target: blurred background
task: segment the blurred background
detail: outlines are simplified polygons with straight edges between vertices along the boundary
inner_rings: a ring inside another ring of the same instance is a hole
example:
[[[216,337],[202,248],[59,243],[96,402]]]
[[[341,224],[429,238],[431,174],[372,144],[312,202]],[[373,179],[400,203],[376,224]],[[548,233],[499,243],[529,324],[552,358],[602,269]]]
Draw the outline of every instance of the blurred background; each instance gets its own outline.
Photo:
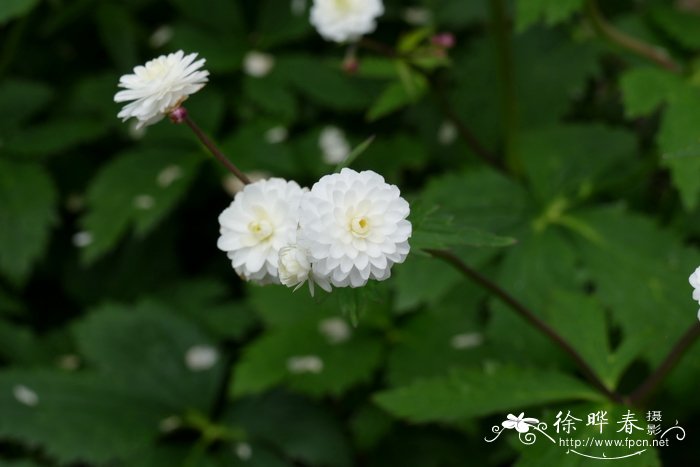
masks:
[[[113,98],[119,77],[153,57],[181,49],[206,58],[211,82],[186,102],[190,114],[253,179],[279,175],[308,186],[337,166],[357,144],[376,137],[352,167],[377,171],[418,205],[440,208],[447,216],[413,224],[431,233],[421,246],[445,247],[495,281],[570,341],[608,387],[624,395],[633,391],[657,366],[697,314],[686,278],[700,264],[698,200],[700,187],[700,3],[693,0],[608,0],[601,7],[585,0],[387,0],[376,32],[355,48],[325,42],[307,21],[311,0],[0,0],[0,466],[485,466],[592,465],[543,440],[526,447],[511,433],[490,444],[483,441],[508,414],[524,412],[551,425],[560,409],[579,415],[583,437],[587,412],[610,411],[610,437],[615,437],[615,417],[628,409],[597,393],[566,354],[484,290],[416,247],[405,264],[396,266],[391,279],[359,293],[340,291],[312,299],[306,291],[243,284],[217,247],[218,216],[241,187],[206,151],[186,128],[165,121],[142,130],[118,120]],[[700,347],[694,345],[648,402],[637,407],[641,425],[648,410],[663,411],[665,428],[677,421],[689,434],[685,441],[616,462],[629,466],[688,465],[697,455]],[[470,228],[516,240],[497,243]],[[439,33],[451,33],[454,44],[434,39]]]

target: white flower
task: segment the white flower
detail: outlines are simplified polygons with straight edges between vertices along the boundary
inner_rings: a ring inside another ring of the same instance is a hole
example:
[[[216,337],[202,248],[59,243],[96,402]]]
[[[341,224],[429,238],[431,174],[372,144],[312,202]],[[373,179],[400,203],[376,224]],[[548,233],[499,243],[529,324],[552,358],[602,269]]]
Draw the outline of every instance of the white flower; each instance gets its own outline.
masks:
[[[311,23],[326,40],[334,41],[340,43],[359,39],[362,35],[373,32],[376,27],[376,18],[382,15],[384,11],[382,0],[314,0],[310,16]]]
[[[159,121],[168,113],[176,108],[190,95],[200,90],[208,80],[209,71],[199,70],[205,62],[205,58],[195,61],[197,53],[187,55],[181,50],[167,55],[163,55],[148,62],[144,65],[135,67],[132,74],[124,75],[120,78],[119,87],[126,88],[117,93],[114,98],[115,102],[122,102],[133,101],[123,107],[118,117],[125,121],[132,117],[138,119],[137,128],[153,124]]]
[[[345,168],[340,173],[323,176],[301,200],[299,243],[309,250],[314,275],[327,278],[335,287],[359,287],[365,285],[369,279],[384,280],[390,277],[392,264],[403,262],[410,249],[408,241],[412,231],[411,224],[407,219],[410,211],[408,203],[400,195],[400,191],[396,186],[387,184],[381,176],[371,171],[358,172]]]
[[[351,149],[343,131],[337,127],[331,126],[327,126],[321,131],[318,144],[322,152],[322,156],[325,163],[335,165],[339,164],[345,160],[350,153]]]
[[[290,373],[295,374],[312,373],[317,374],[321,372],[324,367],[323,360],[315,355],[309,355],[305,356],[292,356],[287,361],[287,369]]]
[[[317,275],[313,273],[308,251],[304,248],[297,245],[289,245],[280,249],[278,267],[279,279],[282,284],[288,287],[295,287],[294,292],[308,281],[310,290],[312,297],[314,294],[314,284],[318,284],[322,288],[328,292],[332,290],[329,282],[325,277]]]
[[[331,344],[340,344],[349,340],[352,334],[352,330],[345,320],[341,318],[335,317],[333,318],[329,318],[322,320],[319,324],[319,331],[326,339]]]
[[[218,240],[218,248],[227,252],[237,273],[245,280],[251,280],[262,284],[271,283],[279,283],[278,274],[278,259],[280,250],[285,246],[296,243],[299,205],[303,191],[296,182],[276,178],[266,179],[245,186],[243,190],[237,193],[231,205],[223,211],[219,217],[221,235]]]
[[[537,425],[539,422],[539,420],[534,418],[524,418],[524,413],[520,413],[517,417],[512,414],[507,414],[507,420],[502,422],[502,426],[507,429],[511,429],[515,428],[519,433],[527,433],[531,425]]]
[[[700,267],[699,267],[690,275],[689,280],[690,285],[694,288],[692,298],[700,303]]]
[[[244,56],[243,69],[247,75],[258,78],[266,76],[273,69],[275,62],[274,58],[272,55],[256,51],[250,51]]]
[[[28,387],[22,384],[18,384],[13,387],[13,394],[16,400],[20,403],[27,406],[32,407],[36,406],[39,402],[39,398],[36,392]]]
[[[187,368],[193,371],[201,371],[210,369],[216,364],[219,358],[219,353],[214,347],[206,345],[195,345],[188,349],[185,355],[185,361]]]

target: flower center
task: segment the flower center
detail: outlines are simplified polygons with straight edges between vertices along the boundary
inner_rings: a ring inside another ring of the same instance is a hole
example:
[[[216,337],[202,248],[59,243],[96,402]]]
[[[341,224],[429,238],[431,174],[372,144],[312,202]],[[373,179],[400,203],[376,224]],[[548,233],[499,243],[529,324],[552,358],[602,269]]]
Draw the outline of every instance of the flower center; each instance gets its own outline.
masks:
[[[270,222],[266,220],[262,220],[258,221],[253,221],[249,223],[248,228],[255,238],[261,241],[266,239],[271,236],[273,232],[273,228]]]
[[[369,222],[366,217],[360,216],[352,219],[350,224],[350,228],[353,234],[359,237],[366,237],[369,232]]]
[[[352,0],[334,0],[335,5],[338,10],[345,13],[349,12],[352,8]]]
[[[167,74],[168,70],[167,63],[163,60],[155,60],[146,65],[146,76],[151,80],[157,79],[161,78]]]

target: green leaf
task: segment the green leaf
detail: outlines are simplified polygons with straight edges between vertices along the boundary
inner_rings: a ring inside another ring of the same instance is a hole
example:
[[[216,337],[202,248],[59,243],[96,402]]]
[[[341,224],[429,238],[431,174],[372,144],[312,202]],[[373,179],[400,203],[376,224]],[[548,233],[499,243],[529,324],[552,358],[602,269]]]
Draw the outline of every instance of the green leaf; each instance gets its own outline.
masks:
[[[697,131],[700,126],[700,89],[687,86],[672,94],[658,136],[658,144],[662,152],[662,164],[670,169],[674,186],[679,190],[683,204],[688,211],[693,209],[697,205],[700,192],[700,179],[694,175],[700,172],[700,136]]]
[[[652,10],[651,16],[652,20],[681,45],[688,49],[693,50],[700,49],[700,15],[690,11],[681,11],[672,7],[662,6],[658,6]]]
[[[191,408],[207,414],[216,396],[222,378],[224,366],[220,356],[209,364],[200,368],[188,364],[188,354],[201,347],[218,353],[210,340],[191,324],[167,312],[158,303],[144,303],[133,308],[110,305],[104,306],[91,313],[74,328],[79,349],[115,387],[129,388],[171,410],[176,414],[181,414]]]
[[[611,311],[614,322],[621,330],[623,344],[636,349],[653,365],[658,364],[676,340],[695,318],[697,306],[691,299],[691,291],[688,286],[688,277],[700,262],[700,253],[695,249],[685,247],[675,233],[659,229],[651,219],[631,213],[620,207],[594,209],[578,215],[580,220],[595,230],[597,240],[579,238],[580,256],[586,266],[597,295],[604,306]]]
[[[306,324],[284,329],[272,330],[248,346],[232,377],[234,396],[259,393],[282,383],[293,389],[311,395],[339,395],[357,384],[369,381],[372,374],[379,364],[381,356],[381,346],[377,340],[368,337],[361,332],[346,342],[339,344],[330,343],[319,331],[320,322],[316,322],[311,325]],[[310,369],[296,369],[307,362]]]
[[[446,212],[437,206],[427,209],[421,206],[414,206],[411,217],[411,221],[413,225],[413,231],[410,243],[413,249],[441,249],[456,246],[491,247],[502,247],[514,244],[516,239],[494,235],[463,224],[456,214]]]
[[[516,3],[516,30],[520,32],[524,31],[534,24],[542,20],[549,26],[554,25],[567,20],[575,13],[583,8],[584,0],[518,0]]]
[[[0,226],[0,244],[4,245],[0,250],[0,271],[13,281],[22,282],[27,278],[33,265],[43,254],[49,239],[50,229],[55,220],[55,212],[56,192],[52,180],[43,168],[32,164],[16,163],[0,158]]]
[[[622,91],[626,115],[631,118],[644,116],[652,112],[665,102],[674,91],[682,86],[681,78],[669,71],[650,67],[634,67],[623,75],[620,84]]]
[[[337,165],[334,172],[339,173],[343,168],[348,167],[361,155],[368,149],[375,140],[375,136],[373,135],[368,138],[358,145],[346,156],[342,162]]]
[[[603,397],[591,388],[577,380],[559,372],[511,367],[501,367],[486,371],[476,370],[464,370],[454,371],[450,376],[417,382],[410,385],[378,393],[373,397],[380,406],[396,416],[415,422],[428,422],[432,421],[455,422],[461,419],[476,417],[514,410],[520,410],[528,407],[570,400],[598,400]]]
[[[551,127],[523,132],[520,141],[520,156],[533,191],[542,202],[548,202],[560,196],[578,197],[585,198],[609,180],[615,170],[629,165],[636,151],[636,141],[632,133],[599,125],[568,125]]]
[[[400,82],[395,82],[389,85],[369,109],[367,113],[367,120],[374,121],[379,119],[404,107],[415,103],[425,95],[428,89],[428,83],[426,78],[422,75],[416,72],[411,71],[408,75],[406,79]]]
[[[122,457],[151,443],[158,435],[158,422],[170,414],[158,401],[146,401],[126,388],[115,386],[111,381],[100,379],[89,373],[74,374],[51,371],[7,370],[0,374],[0,412],[4,413],[0,420],[0,438],[12,439],[43,447],[48,455],[66,464],[74,462],[106,463]]]
[[[88,262],[93,261],[111,249],[132,225],[137,235],[143,236],[156,226],[174,207],[187,190],[195,175],[200,159],[186,148],[162,148],[145,148],[122,154],[103,167],[96,177],[92,180],[87,193],[88,212],[81,221],[85,230],[91,234],[92,242],[83,251],[83,259]]]
[[[223,416],[226,423],[243,428],[253,441],[272,445],[292,460],[307,465],[346,467],[352,465],[352,458],[348,443],[344,435],[342,426],[320,405],[304,397],[278,392],[274,392],[263,396],[238,400],[231,410]]]
[[[4,80],[0,86],[0,108],[4,110],[0,115],[0,131],[3,135],[10,130],[23,123],[47,105],[53,94],[52,89],[48,86],[42,83],[25,80]],[[0,149],[5,144],[4,137],[0,137]]]
[[[15,18],[23,16],[28,13],[38,4],[39,0],[4,0],[0,6],[0,25]]]
[[[21,156],[31,156],[38,159],[52,156],[91,142],[103,136],[109,128],[99,121],[92,119],[78,119],[68,120],[55,120],[35,126],[29,127],[13,134],[6,142],[6,150]]]
[[[101,3],[97,9],[96,16],[97,29],[104,47],[111,57],[115,65],[120,69],[127,70],[137,62],[137,37],[136,24],[128,9],[123,6],[112,3]]]

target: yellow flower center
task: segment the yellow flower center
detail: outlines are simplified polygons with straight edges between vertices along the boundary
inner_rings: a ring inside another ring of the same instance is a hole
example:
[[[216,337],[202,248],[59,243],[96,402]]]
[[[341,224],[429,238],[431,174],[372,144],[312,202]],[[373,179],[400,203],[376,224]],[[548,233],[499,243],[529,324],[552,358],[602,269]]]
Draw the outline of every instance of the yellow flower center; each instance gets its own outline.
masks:
[[[351,232],[356,236],[360,237],[364,237],[368,235],[369,231],[369,222],[366,217],[361,216],[359,217],[355,217],[351,220],[350,227]]]
[[[262,220],[258,221],[253,221],[249,223],[248,228],[251,233],[260,241],[264,240],[271,236],[273,232],[273,228],[271,224],[266,220]]]
[[[351,10],[352,8],[352,0],[334,0],[336,8],[341,11],[343,12],[347,12]]]

